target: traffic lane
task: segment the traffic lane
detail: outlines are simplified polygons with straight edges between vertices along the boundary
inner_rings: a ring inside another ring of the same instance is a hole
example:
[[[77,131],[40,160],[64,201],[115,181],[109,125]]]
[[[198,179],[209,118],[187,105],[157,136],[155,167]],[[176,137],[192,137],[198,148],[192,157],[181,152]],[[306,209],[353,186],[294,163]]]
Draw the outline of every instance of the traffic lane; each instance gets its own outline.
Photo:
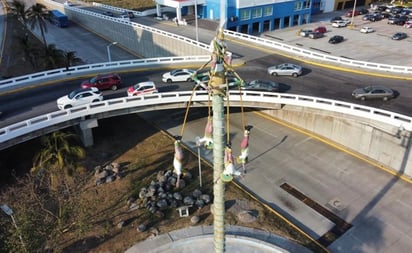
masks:
[[[250,134],[249,151],[249,161],[246,166],[247,174],[243,179],[239,179],[240,183],[263,199],[273,207],[298,223],[303,230],[313,235],[328,231],[331,227],[331,222],[328,218],[308,207],[280,187],[286,183],[304,193],[309,199],[331,211],[347,222],[357,226],[356,231],[363,229],[362,224],[368,219],[388,220],[389,210],[404,214],[408,212],[408,208],[403,209],[396,207],[395,203],[387,207],[387,203],[399,201],[407,205],[412,205],[410,198],[394,198],[395,192],[404,192],[408,184],[399,180],[393,181],[392,176],[357,158],[323,143],[309,134],[298,133],[292,128],[282,126],[253,113],[246,113],[245,118],[245,124],[253,126]],[[161,111],[143,114],[145,118],[154,122],[172,135],[181,135],[183,123],[185,123],[184,133],[182,141],[193,149],[197,153],[195,142],[196,136],[203,137],[207,116],[207,110],[198,111],[192,108],[189,112],[189,120],[184,122],[184,110]],[[240,152],[240,145],[243,135],[242,115],[231,109],[230,118],[230,139],[233,153],[236,157]],[[379,238],[379,234],[387,233],[383,227],[375,226],[372,231],[375,235],[373,240],[382,241],[386,238]],[[200,152],[203,158],[212,160],[212,151],[201,148]],[[405,216],[399,216],[395,222],[405,221]],[[332,206],[337,199],[342,206]],[[401,226],[399,230],[404,229],[408,226]],[[386,210],[381,210],[384,205]],[[190,117],[194,113],[196,117]],[[203,112],[203,118],[199,117]]]
[[[0,102],[2,114],[0,124],[0,128],[31,118],[59,110],[57,109],[56,101],[59,97],[64,96],[76,89],[80,88],[81,82],[91,77],[80,78],[38,86],[34,88],[24,89],[20,89],[19,92],[9,94],[0,96]],[[169,92],[189,90],[193,89],[194,82],[182,82],[169,84],[161,82],[162,74],[170,70],[158,70],[156,71],[146,72],[120,73],[122,83],[120,88],[116,91],[108,90],[103,90],[102,92],[105,100],[127,96],[127,89],[131,86],[137,83],[147,81],[154,81],[160,93],[161,92]]]
[[[282,88],[282,92],[326,98],[332,99],[365,105],[401,113],[407,115],[412,115],[411,110],[408,106],[408,102],[412,93],[409,89],[409,85],[408,81],[390,79],[378,78],[332,70],[326,71],[319,67],[301,63],[276,55],[269,55],[253,61],[249,61],[243,66],[235,69],[242,78],[246,81],[250,81],[256,79],[271,80],[280,83]],[[50,112],[54,111],[58,108],[54,105],[44,110],[37,110],[33,111],[32,108],[42,108],[41,104],[51,103],[55,103],[57,98],[67,94],[71,91],[80,87],[80,83],[87,78],[81,78],[60,83],[50,84],[45,87],[40,87],[36,89],[23,90],[18,94],[14,94],[0,97],[3,112],[1,126],[18,122],[26,116],[30,118],[40,115],[39,112]],[[105,99],[110,99],[125,96],[127,95],[127,88],[138,82],[149,81],[154,81],[160,93],[161,92],[166,92],[186,90],[192,90],[194,84],[190,82],[168,84],[161,81],[161,75],[171,69],[164,69],[150,72],[132,72],[120,73],[122,80],[122,85],[120,89],[116,91],[107,90],[103,92]],[[395,99],[385,102],[380,100],[370,101],[359,101],[352,98],[351,94],[354,89],[372,84],[377,85],[384,85],[399,91],[400,96]],[[304,67],[304,74],[298,78],[288,77],[278,77],[270,76],[267,72],[267,67],[278,63],[289,62],[300,64]]]
[[[410,89],[410,81],[406,80],[377,77],[329,69],[301,62],[295,59],[282,57],[274,54],[248,62],[237,70],[245,80],[258,79],[264,79],[278,82],[290,88],[285,92],[290,93],[331,99],[373,107],[391,111],[410,116],[412,115],[412,109],[408,107],[409,102],[412,97],[412,92]],[[351,95],[353,90],[357,88],[369,86],[370,85],[385,86],[394,90],[400,94],[396,98],[388,101],[376,100],[362,101],[354,99]],[[267,72],[267,67],[286,62],[294,63],[303,66],[303,75],[298,77],[270,76]],[[260,66],[259,68],[254,66]]]

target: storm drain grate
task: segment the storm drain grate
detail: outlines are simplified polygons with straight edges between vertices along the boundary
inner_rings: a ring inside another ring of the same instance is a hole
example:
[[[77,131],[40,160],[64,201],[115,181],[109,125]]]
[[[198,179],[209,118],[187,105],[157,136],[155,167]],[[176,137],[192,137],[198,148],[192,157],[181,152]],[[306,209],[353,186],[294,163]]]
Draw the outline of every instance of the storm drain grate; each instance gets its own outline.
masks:
[[[280,187],[287,192],[310,207],[314,210],[334,223],[335,225],[334,227],[318,239],[318,242],[322,245],[326,247],[330,245],[334,241],[342,235],[353,226],[349,223],[348,223],[324,207],[314,201],[302,193],[292,186],[287,183],[283,183]]]

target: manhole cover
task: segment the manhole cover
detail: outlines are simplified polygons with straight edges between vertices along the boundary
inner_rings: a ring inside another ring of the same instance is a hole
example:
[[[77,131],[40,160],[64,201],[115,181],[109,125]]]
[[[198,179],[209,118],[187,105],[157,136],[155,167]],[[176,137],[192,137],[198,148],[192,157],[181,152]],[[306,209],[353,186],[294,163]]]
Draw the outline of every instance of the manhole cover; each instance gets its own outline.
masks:
[[[341,211],[346,208],[346,206],[342,201],[337,198],[333,198],[335,199],[330,200],[328,203],[329,206],[339,211]]]

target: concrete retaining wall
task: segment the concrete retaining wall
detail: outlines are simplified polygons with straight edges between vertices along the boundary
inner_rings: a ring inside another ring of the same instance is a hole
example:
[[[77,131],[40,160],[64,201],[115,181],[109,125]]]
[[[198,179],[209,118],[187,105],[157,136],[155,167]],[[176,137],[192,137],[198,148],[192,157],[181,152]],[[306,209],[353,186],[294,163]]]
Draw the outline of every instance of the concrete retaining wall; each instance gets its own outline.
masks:
[[[412,166],[410,152],[410,139],[411,135],[409,131],[364,118],[361,118],[340,113],[325,111],[302,107],[286,105],[281,110],[268,110],[264,112],[269,115],[326,138],[368,158],[373,160],[383,166],[388,168],[394,172],[405,175],[412,179]]]
[[[46,0],[37,0],[36,2],[43,4],[49,9],[56,9],[66,14],[71,22],[75,22],[101,36],[109,41],[115,41],[124,47],[143,58],[167,57],[172,56],[201,55],[208,55],[210,54],[205,48],[195,44],[199,42],[196,42],[188,39],[179,41],[178,36],[174,37],[166,36],[166,32],[158,34],[141,28],[145,26],[135,24],[115,18],[109,17],[96,13],[73,7],[69,7],[57,2]]]

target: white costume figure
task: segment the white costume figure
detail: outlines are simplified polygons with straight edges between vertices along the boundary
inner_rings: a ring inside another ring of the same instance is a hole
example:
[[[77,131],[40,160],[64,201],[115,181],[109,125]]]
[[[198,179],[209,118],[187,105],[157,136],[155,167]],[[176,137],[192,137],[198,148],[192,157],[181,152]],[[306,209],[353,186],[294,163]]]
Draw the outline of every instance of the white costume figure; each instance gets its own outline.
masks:
[[[244,136],[241,143],[241,153],[237,159],[237,163],[242,164],[243,172],[245,175],[246,171],[245,165],[248,161],[249,147],[249,130],[245,129],[244,132]]]
[[[224,163],[225,168],[223,172],[224,175],[227,176],[240,176],[241,174],[242,173],[235,169],[234,162],[234,158],[232,154],[232,150],[231,150],[230,146],[226,146],[225,150]]]
[[[184,157],[182,148],[181,147],[180,139],[176,138],[174,145],[175,151],[173,163],[174,169],[174,171],[177,175],[177,185],[176,183],[177,188],[179,188],[179,184],[181,173],[182,175],[183,161]]]

